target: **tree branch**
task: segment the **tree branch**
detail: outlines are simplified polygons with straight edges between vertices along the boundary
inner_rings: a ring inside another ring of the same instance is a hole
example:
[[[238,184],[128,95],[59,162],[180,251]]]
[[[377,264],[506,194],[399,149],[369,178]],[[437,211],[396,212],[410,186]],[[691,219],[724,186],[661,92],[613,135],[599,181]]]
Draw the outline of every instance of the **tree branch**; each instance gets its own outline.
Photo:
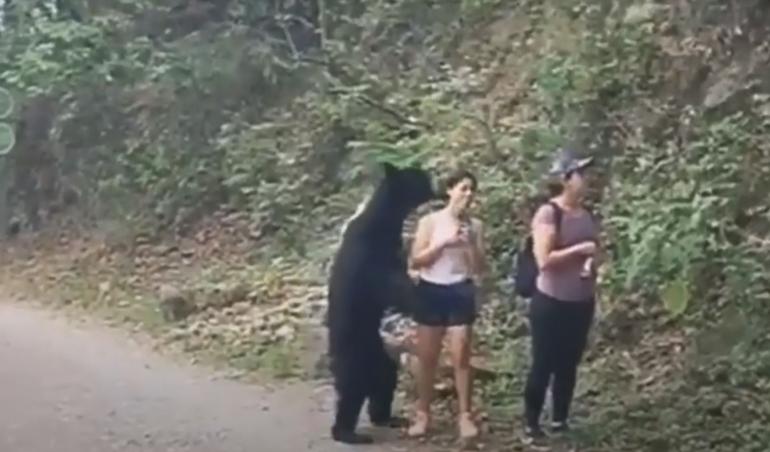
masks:
[[[405,115],[398,111],[379,102],[364,94],[359,93],[355,93],[354,96],[357,100],[386,114],[403,124],[421,127],[428,130],[433,130],[433,125],[422,121],[417,120]],[[350,94],[350,91],[346,87],[341,86],[331,88],[330,92],[334,94]]]
[[[327,13],[326,0],[318,0],[318,6],[319,10],[318,15],[318,20],[320,31],[320,40],[321,38],[320,46],[322,50],[325,49],[327,40]]]
[[[286,21],[280,21],[280,26],[284,34],[286,40],[291,50],[294,60],[298,60],[299,52],[296,46],[289,30],[285,22]]]
[[[493,155],[497,157],[503,157],[499,151],[493,129],[484,119],[471,113],[463,112],[462,116],[475,122],[480,125],[484,133],[486,139],[489,152]]]

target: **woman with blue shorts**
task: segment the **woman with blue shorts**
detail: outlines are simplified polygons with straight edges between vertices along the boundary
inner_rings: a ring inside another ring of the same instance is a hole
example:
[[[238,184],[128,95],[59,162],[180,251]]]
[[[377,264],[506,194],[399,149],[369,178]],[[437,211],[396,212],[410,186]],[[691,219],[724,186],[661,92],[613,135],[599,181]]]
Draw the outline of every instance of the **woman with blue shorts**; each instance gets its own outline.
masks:
[[[450,351],[453,363],[459,410],[458,425],[460,436],[465,439],[478,436],[478,429],[471,415],[472,378],[470,361],[471,351],[472,326],[476,317],[476,290],[478,277],[485,266],[482,222],[470,216],[469,212],[477,187],[477,179],[469,171],[459,171],[449,177],[446,183],[448,202],[442,209],[428,214],[419,220],[410,256],[411,267],[419,274],[418,290],[419,302],[414,316],[417,323],[417,346],[419,362],[418,383],[418,399],[415,419],[408,432],[413,437],[425,435],[430,425],[430,406],[433,395],[435,373],[444,337],[448,333]]]

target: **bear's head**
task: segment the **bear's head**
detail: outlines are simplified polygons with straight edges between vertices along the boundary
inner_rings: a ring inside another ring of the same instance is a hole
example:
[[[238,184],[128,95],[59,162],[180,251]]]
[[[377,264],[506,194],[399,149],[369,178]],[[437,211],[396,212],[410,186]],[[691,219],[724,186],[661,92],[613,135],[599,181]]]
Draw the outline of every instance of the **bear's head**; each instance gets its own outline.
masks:
[[[424,170],[417,168],[410,167],[404,168],[399,168],[389,163],[384,163],[385,178],[384,182],[388,189],[391,195],[391,200],[398,205],[403,212],[409,212],[423,204],[435,198],[436,195],[430,175]]]

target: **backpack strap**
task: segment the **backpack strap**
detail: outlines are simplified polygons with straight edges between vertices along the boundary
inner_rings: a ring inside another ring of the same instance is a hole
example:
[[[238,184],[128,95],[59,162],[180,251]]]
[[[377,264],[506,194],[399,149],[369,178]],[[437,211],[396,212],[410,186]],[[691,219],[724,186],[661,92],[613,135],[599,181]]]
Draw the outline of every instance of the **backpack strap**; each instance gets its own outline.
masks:
[[[550,200],[548,203],[552,208],[554,213],[554,219],[556,231],[558,235],[560,235],[563,212],[562,208],[556,203]]]

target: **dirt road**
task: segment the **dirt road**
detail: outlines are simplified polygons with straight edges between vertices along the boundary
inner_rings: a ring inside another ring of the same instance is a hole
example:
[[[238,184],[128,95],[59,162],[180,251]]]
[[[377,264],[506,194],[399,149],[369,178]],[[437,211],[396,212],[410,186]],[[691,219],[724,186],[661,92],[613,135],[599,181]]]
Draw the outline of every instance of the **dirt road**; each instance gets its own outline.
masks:
[[[110,329],[73,323],[41,310],[0,302],[0,452],[100,452],[123,451],[162,452],[263,452],[404,451],[408,448],[389,440],[382,445],[355,448],[336,444],[329,439],[328,426],[333,395],[328,388],[317,389],[307,385],[274,390],[213,378],[206,370],[174,364]]]

